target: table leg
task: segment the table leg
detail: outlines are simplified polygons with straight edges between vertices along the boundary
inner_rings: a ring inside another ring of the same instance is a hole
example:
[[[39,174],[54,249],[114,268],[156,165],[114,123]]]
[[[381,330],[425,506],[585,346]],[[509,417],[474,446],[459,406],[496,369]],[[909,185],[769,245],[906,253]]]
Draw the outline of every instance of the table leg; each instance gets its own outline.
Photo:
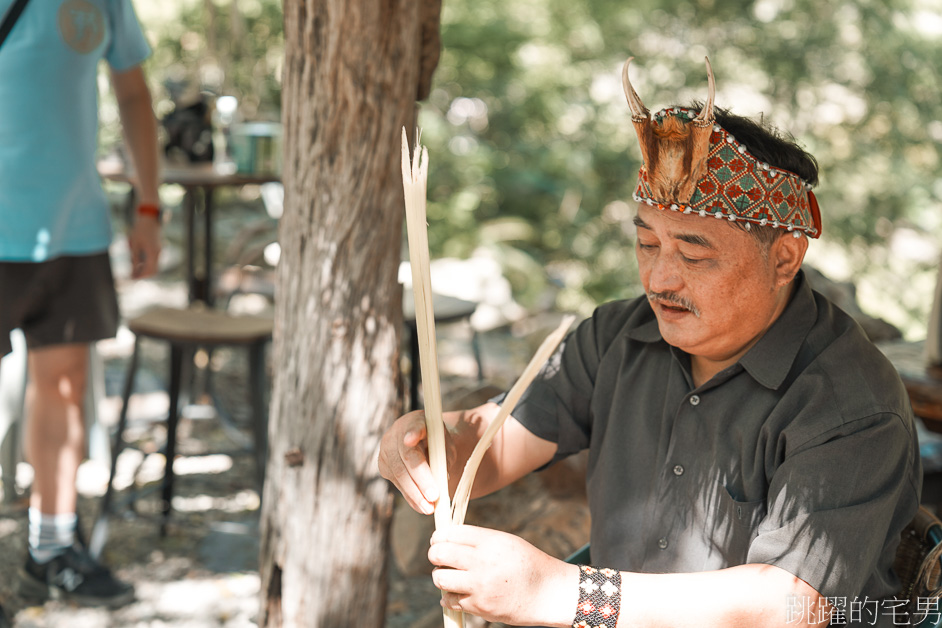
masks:
[[[212,188],[205,187],[203,191],[204,235],[203,299],[207,306],[212,307],[214,302],[212,271],[213,257],[213,238],[212,221],[213,199],[213,192]]]
[[[187,246],[186,264],[188,291],[188,298],[191,303],[200,299],[200,288],[196,274],[195,257],[196,253],[195,248],[195,230],[196,196],[197,192],[195,188],[187,187],[185,191],[183,203],[186,223],[185,229],[186,233],[186,248]]]
[[[180,416],[180,408],[179,403],[181,384],[181,374],[183,363],[184,349],[176,343],[171,343],[170,359],[169,408],[167,427],[167,438],[165,448],[166,467],[163,481],[161,507],[162,513],[160,529],[161,538],[167,537],[167,527],[172,507],[172,499],[174,479],[174,471],[173,466],[176,450],[177,428]]]

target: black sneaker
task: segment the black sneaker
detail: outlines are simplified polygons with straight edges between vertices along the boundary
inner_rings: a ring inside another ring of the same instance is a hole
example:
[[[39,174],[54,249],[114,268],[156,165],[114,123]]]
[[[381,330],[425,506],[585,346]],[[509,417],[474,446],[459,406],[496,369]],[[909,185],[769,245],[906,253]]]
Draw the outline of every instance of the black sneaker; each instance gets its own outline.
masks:
[[[29,600],[44,601],[49,599],[71,601],[84,606],[93,606],[120,607],[134,600],[133,586],[114,577],[108,569],[93,559],[82,545],[77,543],[47,563],[39,564],[28,553],[25,565],[19,571],[19,594]]]

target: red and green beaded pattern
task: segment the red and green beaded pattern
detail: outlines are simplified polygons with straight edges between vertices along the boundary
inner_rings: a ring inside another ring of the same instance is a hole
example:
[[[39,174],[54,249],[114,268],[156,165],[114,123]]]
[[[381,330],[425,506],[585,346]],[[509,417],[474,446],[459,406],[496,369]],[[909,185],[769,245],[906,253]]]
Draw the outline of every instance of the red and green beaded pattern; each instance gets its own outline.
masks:
[[[814,222],[806,184],[795,174],[759,162],[723,128],[714,123],[707,160],[706,173],[699,179],[688,205],[679,204],[674,200],[653,198],[647,177],[646,167],[642,165],[635,194],[635,200],[670,209],[731,220],[745,220],[752,223],[802,231],[810,237],[817,237],[819,232]],[[673,108],[659,111],[653,118],[658,122],[666,115],[674,115],[689,122],[697,113],[685,109]]]

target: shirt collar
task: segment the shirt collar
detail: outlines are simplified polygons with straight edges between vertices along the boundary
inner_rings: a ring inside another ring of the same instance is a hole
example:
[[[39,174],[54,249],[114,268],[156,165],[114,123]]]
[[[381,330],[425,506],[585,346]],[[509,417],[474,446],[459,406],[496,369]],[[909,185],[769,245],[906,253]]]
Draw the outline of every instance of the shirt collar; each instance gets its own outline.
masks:
[[[770,389],[776,389],[782,384],[792,367],[804,340],[817,319],[817,308],[812,290],[803,271],[799,271],[794,280],[794,291],[790,300],[781,314],[761,338],[739,361],[744,368],[757,382]]]
[[[645,308],[645,314],[649,319],[628,330],[627,335],[631,339],[649,343],[657,342],[662,340],[656,317],[646,297],[643,296],[638,299],[644,301],[641,307]]]
[[[770,389],[777,389],[782,383],[793,365],[801,345],[817,318],[817,309],[812,291],[803,271],[799,271],[794,280],[794,291],[789,302],[779,317],[759,340],[738,362],[757,382]],[[649,303],[644,303],[650,312],[651,318],[632,329],[627,334],[631,339],[649,343],[662,341],[657,322]]]

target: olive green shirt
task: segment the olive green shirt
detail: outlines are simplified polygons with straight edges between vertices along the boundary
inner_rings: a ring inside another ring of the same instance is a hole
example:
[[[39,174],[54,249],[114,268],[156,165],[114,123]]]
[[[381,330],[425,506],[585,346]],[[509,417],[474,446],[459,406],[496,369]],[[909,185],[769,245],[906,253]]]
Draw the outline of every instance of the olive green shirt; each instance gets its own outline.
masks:
[[[645,298],[606,304],[577,327],[524,396],[512,414],[535,435],[558,444],[557,460],[588,448],[587,488],[592,518],[592,563],[637,572],[696,572],[752,563],[777,565],[805,581],[826,597],[872,599],[896,593],[900,584],[890,568],[901,532],[918,508],[922,473],[909,399],[895,370],[851,318],[810,288],[800,272],[791,301],[776,322],[740,360],[697,388],[693,384],[689,356],[662,340],[655,316]]]

